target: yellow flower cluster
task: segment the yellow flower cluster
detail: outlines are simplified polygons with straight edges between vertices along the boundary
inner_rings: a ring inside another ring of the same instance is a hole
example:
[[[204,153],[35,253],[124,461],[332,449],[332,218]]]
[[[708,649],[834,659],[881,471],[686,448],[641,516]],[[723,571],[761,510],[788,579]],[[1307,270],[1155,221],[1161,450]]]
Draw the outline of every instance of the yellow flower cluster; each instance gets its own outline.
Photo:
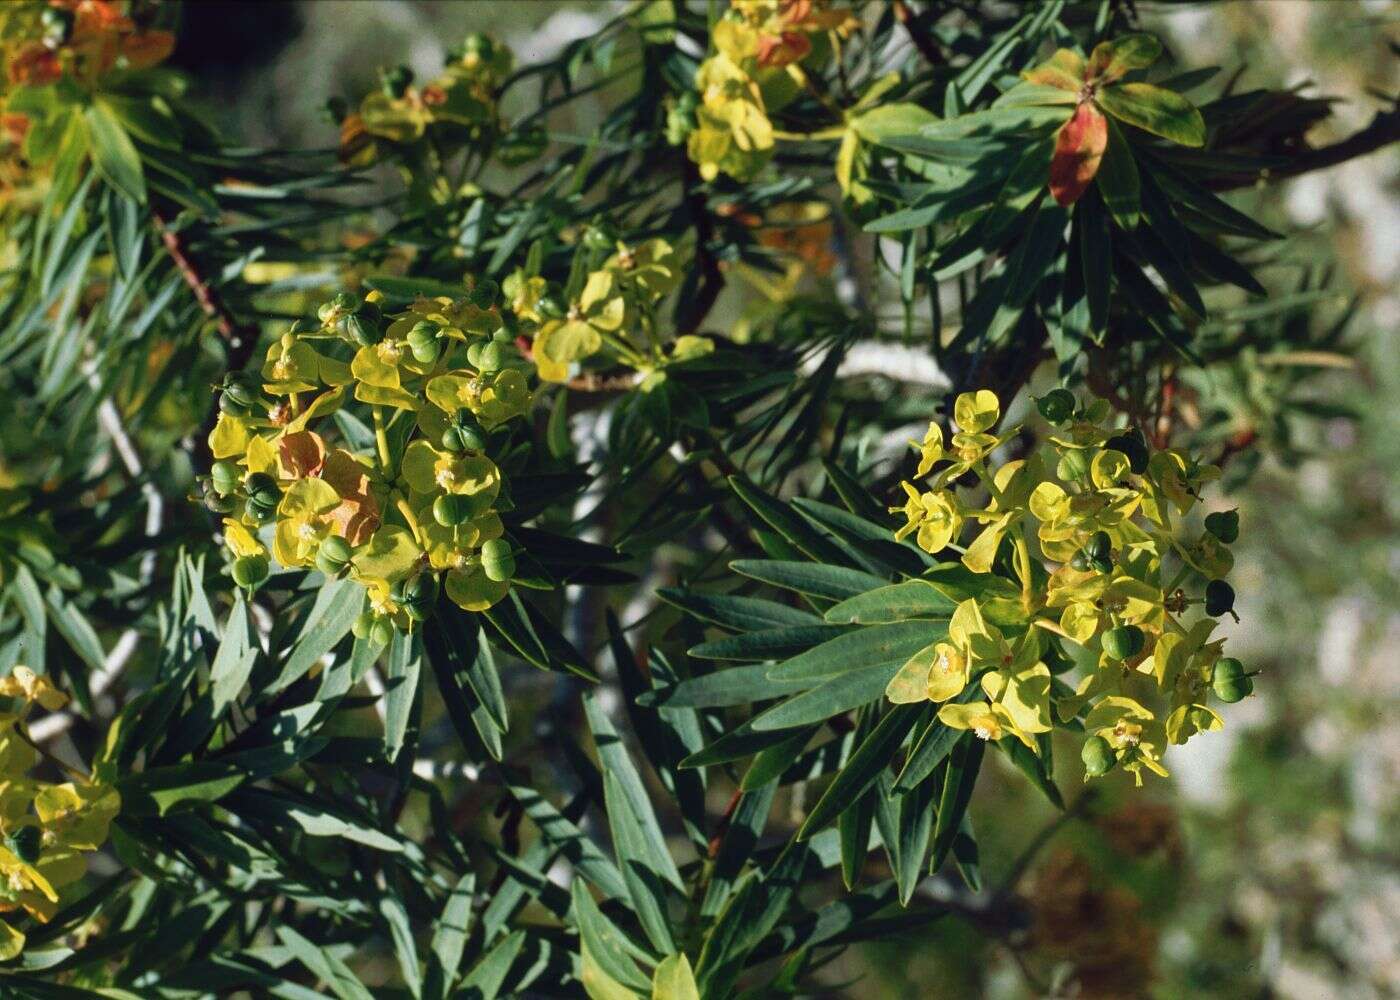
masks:
[[[701,64],[695,80],[701,98],[687,141],[687,152],[705,180],[713,180],[721,171],[740,181],[752,179],[768,161],[773,151],[775,134],[769,115],[795,98],[803,78],[798,64],[812,54],[829,33],[846,34],[856,23],[848,9],[832,7],[826,0],[735,0],[711,32],[715,52]]]
[[[931,584],[958,602],[945,638],[914,655],[891,682],[886,695],[894,702],[942,701],[941,720],[993,741],[1010,734],[1038,753],[1037,738],[1058,723],[1085,730],[1084,762],[1091,777],[1122,765],[1140,780],[1143,768],[1165,776],[1161,758],[1165,745],[1183,743],[1196,732],[1222,728],[1222,719],[1207,703],[1210,693],[1229,703],[1249,695],[1253,685],[1238,660],[1222,657],[1223,640],[1211,640],[1218,616],[1233,612],[1233,592],[1222,578],[1233,565],[1228,546],[1238,533],[1234,512],[1212,513],[1197,536],[1188,535],[1182,522],[1198,503],[1200,487],[1219,473],[1178,450],[1151,450],[1141,433],[1108,428],[1109,406],[1100,400],[1082,407],[1070,392],[1059,388],[1039,401],[1040,411],[1054,426],[1045,449],[991,469],[993,452],[1020,433],[1020,428],[996,430],[1001,414],[998,399],[988,390],[962,394],[954,401],[954,432],[947,442],[937,422],[917,444],[924,490],[906,481],[905,524],[895,533],[935,555],[970,534],[958,564],[946,564],[930,574]],[[1071,665],[1052,643],[1081,648],[1094,666],[1074,689],[1053,676],[1050,664]],[[1203,599],[1191,599],[1179,585],[1189,578],[1207,580]],[[976,679],[984,696],[971,701],[965,692]],[[966,477],[976,479],[977,488],[959,490]]]
[[[285,569],[313,567],[330,576],[347,576],[365,586],[372,607],[357,629],[386,642],[391,629],[426,617],[437,597],[439,580],[449,599],[468,610],[484,610],[505,596],[514,572],[514,555],[503,536],[500,470],[487,454],[493,430],[529,411],[531,363],[521,355],[503,323],[493,282],[482,282],[466,298],[421,298],[400,314],[382,315],[377,291],[362,301],[344,293],[321,307],[316,325],[299,323],[270,346],[259,378],[232,375],[222,387],[221,414],[208,442],[215,458],[205,502],[226,515],[223,525],[236,583],[253,588],[269,575],[268,552]]]
[[[25,718],[35,703],[50,711],[60,709],[68,700],[49,681],[26,666],[16,666],[0,682],[0,914],[22,909],[35,919],[46,923],[58,909],[61,899],[60,890],[79,881],[88,870],[84,852],[96,851],[107,839],[110,823],[120,810],[121,800],[116,789],[87,781],[51,783],[28,777],[40,757],[25,733]],[[25,934],[0,919],[0,961],[14,958],[24,949]]]
[[[423,138],[430,128],[442,141],[478,141],[488,133],[493,136],[501,131],[496,93],[510,72],[514,60],[509,49],[488,36],[473,33],[459,49],[450,52],[443,73],[420,88],[413,85],[411,72],[404,66],[385,72],[380,89],[367,94],[356,112],[346,116],[341,124],[341,158],[354,163],[370,163],[377,157],[376,140],[397,144],[413,143]]]
[[[658,303],[676,287],[682,275],[677,254],[666,240],[652,239],[632,248],[619,241],[597,268],[589,271],[576,297],[566,303],[553,301],[544,278],[520,268],[505,280],[504,289],[507,304],[523,327],[534,326],[532,358],[543,381],[566,382],[574,366],[604,351],[638,372],[647,373],[665,366],[666,360],[681,360],[711,351],[714,345],[706,338],[682,336],[671,345],[669,356],[662,343],[655,312]],[[587,245],[578,252],[589,253]]]

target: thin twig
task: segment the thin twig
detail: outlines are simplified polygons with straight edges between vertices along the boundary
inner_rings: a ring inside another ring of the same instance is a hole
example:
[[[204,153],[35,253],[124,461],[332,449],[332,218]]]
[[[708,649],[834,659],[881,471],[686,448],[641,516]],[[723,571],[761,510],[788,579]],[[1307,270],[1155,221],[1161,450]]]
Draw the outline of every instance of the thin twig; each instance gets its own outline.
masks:
[[[1332,167],[1381,149],[1400,140],[1400,108],[1378,112],[1367,126],[1349,137],[1336,143],[1300,152],[1287,165],[1249,174],[1226,176],[1208,185],[1216,190],[1229,190],[1252,186],[1262,180],[1280,180]]]

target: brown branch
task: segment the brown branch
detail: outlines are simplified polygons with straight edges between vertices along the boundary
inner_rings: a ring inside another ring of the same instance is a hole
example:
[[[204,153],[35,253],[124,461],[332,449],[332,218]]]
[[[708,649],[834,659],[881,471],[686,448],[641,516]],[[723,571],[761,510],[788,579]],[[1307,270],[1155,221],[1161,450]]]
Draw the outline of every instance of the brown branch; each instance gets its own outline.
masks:
[[[214,323],[215,328],[226,349],[225,371],[243,370],[251,358],[258,340],[259,331],[256,325],[238,323],[217,290],[203,274],[197,263],[191,258],[179,233],[171,227],[160,213],[153,213],[153,219],[165,248],[201,309]],[[216,397],[211,404],[193,440],[194,462],[197,469],[206,470],[213,464],[207,439],[217,421],[219,412]]]
[[[1244,175],[1232,175],[1220,178],[1210,185],[1214,190],[1230,190],[1251,186],[1262,180],[1280,180],[1338,165],[1349,160],[1370,154],[1400,140],[1400,108],[1382,112],[1378,112],[1367,126],[1349,137],[1336,143],[1303,151],[1291,162],[1284,166]]]
[[[904,28],[912,43],[918,50],[929,64],[936,67],[943,65],[944,59],[928,35],[919,32],[914,24],[915,16],[903,0],[893,0],[892,8],[895,17]]]

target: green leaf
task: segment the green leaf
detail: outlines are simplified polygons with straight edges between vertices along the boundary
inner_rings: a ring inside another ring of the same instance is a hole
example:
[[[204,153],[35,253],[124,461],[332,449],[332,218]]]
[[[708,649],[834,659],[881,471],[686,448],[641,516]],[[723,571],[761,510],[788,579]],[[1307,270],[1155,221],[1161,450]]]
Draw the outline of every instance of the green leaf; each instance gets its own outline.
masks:
[[[397,896],[385,894],[379,901],[379,911],[389,929],[400,971],[411,994],[416,997],[421,995],[421,976],[410,918],[403,903]]]
[[[573,918],[578,927],[581,945],[597,967],[611,980],[631,990],[642,992],[648,990],[649,982],[632,956],[642,953],[600,910],[581,879],[574,879],[571,888]]]
[[[194,761],[169,766],[149,769],[123,778],[118,783],[125,809],[138,814],[153,811],[162,816],[180,804],[217,801],[243,783],[247,775],[231,764],[218,761]]]
[[[938,123],[938,117],[923,107],[910,103],[895,102],[876,106],[848,119],[848,125],[863,141],[879,144],[887,137],[917,133],[922,127]]]
[[[779,681],[820,681],[876,666],[903,665],[914,653],[947,636],[947,620],[941,622],[929,621],[913,621],[871,626],[839,636],[770,668],[768,679]]]
[[[690,656],[703,659],[752,661],[787,658],[849,631],[846,626],[830,625],[819,625],[765,630],[726,637],[696,645],[688,651]]]
[[[824,617],[830,623],[872,625],[907,621],[912,619],[935,620],[948,620],[956,608],[956,603],[941,593],[926,580],[912,580],[902,583],[884,586],[850,598],[826,611]]]
[[[1095,179],[1100,194],[1110,214],[1121,228],[1132,230],[1138,225],[1140,210],[1140,179],[1134,155],[1121,130],[1112,119],[1107,119],[1107,146]]]
[[[784,505],[759,489],[747,479],[731,476],[728,481],[736,494],[747,505],[765,522],[794,546],[816,562],[835,565],[847,565],[851,562],[846,553],[822,536]]]
[[[755,791],[778,779],[802,754],[807,744],[818,729],[815,725],[794,732],[775,745],[766,747],[757,753],[740,783],[740,791],[746,793]]]
[[[804,680],[790,681],[770,680],[766,673],[772,668],[765,663],[751,666],[733,667],[682,681],[656,700],[667,707],[711,708],[750,703],[754,701],[770,699],[810,688],[814,682]]]
[[[405,744],[417,697],[422,661],[421,645],[417,637],[396,632],[390,645],[385,680],[384,711],[384,747],[387,760],[394,761]]]
[[[612,898],[623,898],[628,894],[621,873],[591,838],[557,809],[539,791],[526,786],[510,784],[507,789],[538,829],[542,838],[547,842],[585,878],[606,896]]]
[[[457,993],[458,1000],[493,1000],[499,993],[511,968],[519,954],[526,940],[526,932],[518,929],[499,942],[477,963],[463,980],[461,989]]]
[[[1057,809],[1065,809],[1065,804],[1062,796],[1047,770],[1045,760],[1016,738],[998,741],[997,746],[1032,782]]]
[[[439,917],[434,926],[425,973],[423,993],[424,1000],[443,1000],[452,995],[452,985],[457,976],[468,934],[471,928],[475,875],[469,872],[460,878],[450,892]]]
[[[730,568],[742,575],[811,596],[836,600],[841,600],[886,583],[885,579],[863,571],[837,566],[791,561],[746,559],[730,562]]]
[[[656,968],[653,975],[652,992],[652,1000],[700,1000],[700,995],[689,960],[683,953],[667,956]]]
[[[957,744],[964,731],[947,726],[934,715],[915,739],[913,748],[894,784],[895,794],[903,794],[913,790],[929,778]],[[978,695],[980,689],[970,684],[963,693],[953,699],[953,703],[966,703]]]
[[[528,662],[545,670],[564,670],[592,683],[597,683],[597,676],[582,655],[542,613],[524,601],[513,589],[506,598],[482,613],[484,617],[502,638]]]
[[[764,599],[662,588],[657,593],[660,598],[703,622],[734,631],[747,632],[777,628],[821,624],[821,618],[812,613]]]
[[[752,723],[755,730],[760,732],[793,728],[819,722],[882,697],[886,686],[903,662],[899,661],[858,668],[832,678],[818,687],[795,696],[755,717]]]
[[[860,744],[813,808],[797,834],[798,840],[806,840],[844,812],[864,794],[883,772],[910,731],[931,710],[929,705],[899,705],[891,709]]]
[[[327,582],[320,590],[299,636],[279,676],[266,690],[270,693],[277,693],[302,677],[345,637],[364,606],[364,587],[353,580]]]
[[[1089,311],[1090,330],[1096,334],[1105,331],[1107,326],[1113,268],[1112,263],[1111,231],[1108,222],[1108,216],[1101,200],[1092,193],[1080,200],[1075,207],[1074,220],[1079,247],[1078,261],[1069,261],[1069,267],[1077,266],[1081,269],[1084,289]]]
[[[617,858],[637,918],[653,948],[664,955],[675,947],[667,912],[668,878],[679,884],[680,879],[648,803],[644,813],[635,808],[634,799],[646,791],[638,785],[629,789],[611,768],[603,768],[603,779],[608,821]]]
[[[986,742],[968,734],[964,734],[948,761],[938,808],[936,825],[933,838],[933,851],[929,871],[936,872],[948,855],[968,807],[985,752]]]
[[[117,113],[102,97],[98,95],[86,108],[83,119],[87,130],[89,146],[95,166],[105,179],[129,198],[144,204],[146,200],[146,185],[140,157]]]
[[[218,718],[226,706],[231,703],[246,683],[258,654],[258,649],[252,630],[252,625],[242,593],[235,593],[234,603],[225,625],[223,638],[210,668],[210,679],[212,690],[212,718]]]
[[[1104,112],[1140,129],[1186,146],[1199,147],[1204,145],[1206,135],[1204,122],[1200,113],[1193,104],[1177,93],[1145,83],[1125,83],[1105,88],[1097,93],[1096,102]]]
[[[792,736],[784,730],[756,732],[752,725],[752,721],[748,721],[682,761],[681,766],[687,768],[707,767],[746,758],[770,748],[787,742]]]
[[[328,950],[317,946],[288,925],[284,924],[275,928],[276,934],[302,964],[310,970],[321,980],[326,983],[340,1000],[374,1000],[373,996],[344,963]]]

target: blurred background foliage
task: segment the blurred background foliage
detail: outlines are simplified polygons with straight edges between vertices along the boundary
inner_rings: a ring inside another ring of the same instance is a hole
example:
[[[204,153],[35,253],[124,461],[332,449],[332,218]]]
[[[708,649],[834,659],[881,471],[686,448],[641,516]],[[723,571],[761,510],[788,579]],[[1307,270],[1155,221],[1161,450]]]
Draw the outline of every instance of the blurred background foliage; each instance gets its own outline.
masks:
[[[1030,926],[980,926],[977,914],[947,917],[925,930],[852,949],[822,972],[833,996],[1024,996],[1048,991],[1073,961],[1085,996],[1380,998],[1400,995],[1400,578],[1400,151],[1393,149],[1243,195],[1235,203],[1264,224],[1290,234],[1286,264],[1266,269],[1270,288],[1327,289],[1329,298],[1291,320],[1329,331],[1345,317],[1345,352],[1211,366],[1197,377],[1235,384],[1239,408],[1226,423],[1242,446],[1226,466],[1245,527],[1235,551],[1241,623],[1224,625],[1231,642],[1263,675],[1254,698],[1227,711],[1227,729],[1174,752],[1173,778],[1133,794],[1120,774],[1062,823],[1027,783],[1014,776],[981,782],[972,813],[1018,819],[979,825],[984,869],[992,884],[1028,865]],[[329,94],[354,100],[375,86],[380,68],[400,62],[431,75],[445,45],[470,30],[491,30],[514,48],[519,65],[550,56],[610,16],[611,5],[555,2],[428,2],[424,0],[314,0],[271,5],[204,0],[188,4],[174,62],[201,82],[193,97],[230,133],[272,148],[329,147],[336,135],[321,111]],[[1297,87],[1303,95],[1333,99],[1333,117],[1308,137],[1315,146],[1342,138],[1366,124],[1376,95],[1400,92],[1400,4],[1383,0],[1248,0],[1203,4],[1136,2],[1142,24],[1195,64],[1242,70],[1239,87]],[[544,674],[521,676],[511,701],[536,718],[517,731],[546,736],[572,695]],[[550,129],[585,135],[610,99],[606,90],[569,103]],[[1303,405],[1279,419],[1262,384],[1293,380],[1307,374]],[[729,295],[709,322],[727,330],[746,319],[743,298]],[[393,957],[359,956],[367,984],[389,978]],[[481,803],[468,792],[455,805],[464,825]],[[831,281],[850,281],[838,264]]]

